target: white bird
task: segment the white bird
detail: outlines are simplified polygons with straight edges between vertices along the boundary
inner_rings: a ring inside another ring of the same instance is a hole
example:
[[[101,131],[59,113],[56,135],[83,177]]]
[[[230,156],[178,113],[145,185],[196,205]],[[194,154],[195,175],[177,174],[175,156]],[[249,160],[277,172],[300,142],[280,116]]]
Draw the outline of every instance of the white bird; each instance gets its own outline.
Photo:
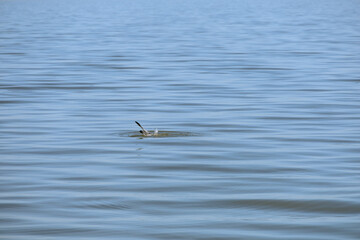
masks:
[[[144,136],[157,136],[158,134],[158,129],[154,129],[156,130],[152,133],[151,133],[142,127],[140,123],[136,121],[134,122],[143,130],[138,131]]]

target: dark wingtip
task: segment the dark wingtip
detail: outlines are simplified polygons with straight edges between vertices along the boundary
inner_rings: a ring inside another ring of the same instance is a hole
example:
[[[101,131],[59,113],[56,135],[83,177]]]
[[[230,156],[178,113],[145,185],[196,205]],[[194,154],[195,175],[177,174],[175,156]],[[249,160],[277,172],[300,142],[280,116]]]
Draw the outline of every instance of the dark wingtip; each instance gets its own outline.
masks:
[[[141,127],[142,126],[138,123],[140,122],[135,121],[135,123]]]

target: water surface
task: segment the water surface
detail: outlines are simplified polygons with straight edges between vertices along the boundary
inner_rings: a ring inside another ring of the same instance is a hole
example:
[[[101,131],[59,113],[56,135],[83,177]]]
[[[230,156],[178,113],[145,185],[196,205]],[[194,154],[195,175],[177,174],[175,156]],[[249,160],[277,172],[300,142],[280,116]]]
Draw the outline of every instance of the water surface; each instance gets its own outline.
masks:
[[[188,1],[107,0],[103,1],[2,0],[0,7],[0,239],[137,239],[254,239],[258,240],[301,239],[343,240],[360,238],[360,23],[360,4],[357,0],[333,1],[232,0]],[[151,130],[157,128],[170,136],[146,138],[139,135],[135,119]]]

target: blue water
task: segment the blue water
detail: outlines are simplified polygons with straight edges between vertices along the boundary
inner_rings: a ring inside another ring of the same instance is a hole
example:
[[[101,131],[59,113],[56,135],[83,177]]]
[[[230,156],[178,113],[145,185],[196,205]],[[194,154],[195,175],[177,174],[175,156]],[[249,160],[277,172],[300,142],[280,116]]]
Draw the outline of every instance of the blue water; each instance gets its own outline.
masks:
[[[334,240],[360,239],[360,3],[356,0],[275,1],[257,0],[202,1],[176,0],[122,0],[72,0],[1,0],[0,8],[0,239],[12,240],[113,239],[155,240],[160,239]],[[158,137],[140,137],[135,119],[150,130],[157,128],[165,135]]]

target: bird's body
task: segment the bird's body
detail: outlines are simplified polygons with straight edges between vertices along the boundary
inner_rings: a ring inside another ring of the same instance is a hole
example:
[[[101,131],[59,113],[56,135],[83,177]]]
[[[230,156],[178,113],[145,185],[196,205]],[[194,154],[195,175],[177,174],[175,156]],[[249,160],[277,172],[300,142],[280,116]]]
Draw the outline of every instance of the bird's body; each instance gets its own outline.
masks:
[[[140,123],[136,121],[134,122],[143,130],[138,131],[144,136],[157,136],[158,134],[158,129],[154,129],[156,130],[152,133],[151,133],[142,127]]]

